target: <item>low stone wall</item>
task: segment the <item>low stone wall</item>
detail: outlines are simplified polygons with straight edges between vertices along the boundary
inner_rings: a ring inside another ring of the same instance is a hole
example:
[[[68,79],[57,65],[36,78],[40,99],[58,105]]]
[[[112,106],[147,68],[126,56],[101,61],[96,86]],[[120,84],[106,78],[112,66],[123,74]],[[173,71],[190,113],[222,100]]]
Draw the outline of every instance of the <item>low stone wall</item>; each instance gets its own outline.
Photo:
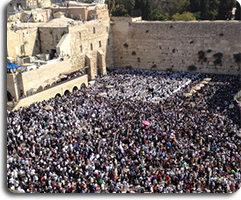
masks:
[[[30,105],[35,102],[40,102],[44,100],[48,100],[56,96],[56,94],[64,95],[65,91],[69,90],[69,92],[72,92],[73,88],[76,87],[77,87],[79,90],[84,82],[85,86],[88,86],[88,79],[87,75],[83,75],[83,76],[64,82],[63,83],[35,94],[20,100],[13,110],[17,110],[21,107],[25,107]]]

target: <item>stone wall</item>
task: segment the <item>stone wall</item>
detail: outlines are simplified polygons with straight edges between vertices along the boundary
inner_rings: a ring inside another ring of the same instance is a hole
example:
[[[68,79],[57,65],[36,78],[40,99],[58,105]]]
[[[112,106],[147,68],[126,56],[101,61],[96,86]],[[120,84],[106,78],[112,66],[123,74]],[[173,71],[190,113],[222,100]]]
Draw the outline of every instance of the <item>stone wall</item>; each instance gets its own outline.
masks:
[[[101,51],[103,54],[102,61],[108,64],[111,63],[112,52],[110,48],[108,48],[109,31],[110,27],[109,18],[100,19],[86,22],[73,26],[69,26],[70,42],[70,47],[72,64],[77,67],[82,69],[86,66],[86,54],[91,61],[92,65],[91,66],[91,74],[92,79],[97,75],[99,66],[98,65],[97,56],[98,58],[98,51]],[[99,72],[103,72],[106,70],[99,69]],[[105,66],[104,64],[100,66]]]
[[[51,88],[45,90],[41,92],[37,93],[25,98],[20,100],[16,106],[15,105],[14,110],[18,110],[21,107],[25,107],[30,105],[35,102],[40,102],[44,100],[49,100],[49,99],[54,97],[58,94],[60,94],[62,96],[66,90],[69,90],[69,92],[72,92],[73,88],[76,87],[79,89],[83,83],[87,86],[88,86],[88,80],[87,75],[83,75],[83,76],[74,79],[63,83]]]
[[[14,75],[16,74],[9,73],[11,74],[7,74],[7,90],[15,100],[18,100],[18,95],[19,97],[17,86],[18,80],[16,76]]]
[[[45,86],[49,84],[48,83],[47,80],[53,78],[57,77],[61,74],[65,73],[71,70],[73,70],[70,60],[66,58],[64,61],[60,62],[58,62],[44,66],[43,66],[38,69],[22,73],[23,74],[17,75],[22,77],[21,78],[22,82],[18,85],[22,85],[24,87],[19,89],[23,90],[25,96],[31,95],[31,93],[38,92],[39,92],[44,89]]]
[[[11,30],[8,30],[7,33],[7,56],[9,57],[24,56],[30,56],[38,54],[41,52],[40,49],[40,41],[38,37],[38,29],[37,27],[35,28],[26,29],[22,30],[18,30],[15,32]]]
[[[65,56],[63,61],[59,61],[51,64],[46,65],[34,70],[17,74],[7,74],[7,90],[17,101],[24,94],[26,97],[42,91],[43,90],[44,90],[47,85],[51,84],[48,80],[58,77],[61,74],[67,74],[75,71],[79,69],[74,66],[72,66],[71,60],[66,57]]]
[[[87,20],[88,12],[87,8],[83,7],[69,7],[67,10],[67,7],[62,7],[54,8],[53,6],[52,11],[52,15],[53,15],[58,12],[62,12],[66,14],[67,14],[68,19],[69,18],[77,19],[79,20],[80,18],[80,14],[82,19],[82,20],[86,21]]]
[[[61,56],[70,55],[70,34],[65,34],[65,36],[64,34],[56,47],[56,53]]]
[[[14,6],[17,8],[19,7],[16,5],[21,5],[22,8],[28,8],[28,3],[32,3],[33,6],[33,4],[40,7],[50,7],[52,5],[51,0],[13,0],[9,2],[8,7],[10,7],[10,8]]]
[[[113,24],[114,52],[114,59],[115,67],[125,68],[129,66],[139,69],[165,70],[170,69],[178,71],[192,71],[189,66],[195,66],[193,72],[226,74],[241,74],[239,67],[234,58],[234,54],[241,53],[241,45],[240,41],[241,37],[241,27],[238,21],[228,21],[178,22],[153,22],[143,21],[139,18],[123,18],[113,17],[111,20]]]
[[[27,8],[28,6],[29,1],[31,4],[32,2],[32,6],[33,4],[37,5],[38,1],[36,0],[13,0],[9,2],[8,7],[14,7],[14,5],[17,9],[19,4],[20,5],[21,5],[22,8]]]
[[[51,49],[56,47],[58,43],[59,43],[61,39],[64,34],[68,33],[68,28],[67,26],[63,27],[53,27],[49,26],[51,27],[39,27],[40,37],[41,45],[41,49],[42,53],[51,53]]]

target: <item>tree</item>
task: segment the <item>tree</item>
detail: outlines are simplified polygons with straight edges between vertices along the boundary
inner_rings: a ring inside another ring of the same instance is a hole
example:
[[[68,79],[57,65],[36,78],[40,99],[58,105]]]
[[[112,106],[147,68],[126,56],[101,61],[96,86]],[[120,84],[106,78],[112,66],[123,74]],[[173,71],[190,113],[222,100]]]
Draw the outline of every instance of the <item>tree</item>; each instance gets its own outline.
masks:
[[[193,13],[187,12],[183,12],[182,14],[176,13],[176,14],[172,16],[172,19],[175,21],[187,21],[196,20],[196,19]]]
[[[218,14],[218,9],[220,1],[218,0],[205,0],[201,2],[201,8],[203,8],[201,12],[201,18],[204,20],[214,20]]]
[[[167,19],[168,18],[167,16],[162,14],[162,10],[161,6],[158,6],[157,9],[152,10],[149,15],[148,18],[148,20],[153,21],[162,21]]]
[[[113,16],[127,16],[128,13],[128,16],[132,15],[131,14],[131,12],[134,8],[135,4],[135,0],[106,0],[107,5],[108,3],[109,12],[111,12]],[[126,15],[118,15],[122,13]],[[127,11],[127,14],[126,13]]]
[[[188,9],[190,5],[190,1],[188,0],[169,0],[170,2],[171,5],[172,3],[171,11],[170,9],[169,15],[172,16],[172,15],[177,13],[181,13],[187,10],[188,10]]]
[[[126,7],[122,4],[120,4],[116,6],[112,11],[112,16],[122,16],[126,17],[130,16],[125,8]]]
[[[214,20],[218,14],[219,10],[219,6],[220,2],[219,0],[190,0],[190,7],[189,5],[190,10],[188,10],[192,13],[196,13],[200,12],[200,18],[203,20]]]
[[[105,0],[105,3],[108,5],[109,15],[111,15],[113,8],[114,10],[115,4],[115,0]]]
[[[235,19],[237,20],[241,20],[241,11],[239,2],[237,0],[236,5]]]
[[[228,13],[231,12],[234,7],[236,7],[236,0],[220,0],[218,11],[218,13],[216,17],[217,20],[226,20],[227,18]]]
[[[193,13],[200,12],[201,10],[200,5],[201,7],[201,0],[190,0],[190,4],[189,8],[190,10],[189,11]]]
[[[151,11],[151,5],[150,0],[135,0],[135,4],[134,9],[140,9],[142,14],[142,18],[143,20],[147,20],[149,15]]]
[[[183,13],[185,11],[189,10],[190,2],[189,0],[161,0],[159,5],[162,7],[164,15],[165,14],[169,14],[169,16],[172,16],[177,13]]]
[[[135,0],[121,0],[121,2],[124,6],[130,16],[132,10],[134,9],[135,5]]]

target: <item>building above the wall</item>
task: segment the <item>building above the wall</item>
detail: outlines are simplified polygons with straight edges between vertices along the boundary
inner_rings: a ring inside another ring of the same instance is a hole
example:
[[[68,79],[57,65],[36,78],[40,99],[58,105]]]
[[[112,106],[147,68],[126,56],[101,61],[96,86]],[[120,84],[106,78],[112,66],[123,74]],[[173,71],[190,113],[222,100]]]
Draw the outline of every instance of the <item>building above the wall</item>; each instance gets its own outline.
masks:
[[[73,1],[68,1],[70,2],[65,2],[52,5],[51,10],[52,8],[52,13],[54,16],[54,13],[59,12],[59,11],[65,13],[65,15],[68,19],[69,18],[76,20],[84,21],[88,21],[92,19],[100,19],[109,17],[109,12],[107,8],[107,5],[103,4],[94,3],[90,4],[86,3],[82,3]]]
[[[51,0],[11,0],[8,5],[7,8],[10,9],[12,8],[13,10],[18,9],[16,10],[26,9],[43,8],[47,8],[51,6],[52,5]]]

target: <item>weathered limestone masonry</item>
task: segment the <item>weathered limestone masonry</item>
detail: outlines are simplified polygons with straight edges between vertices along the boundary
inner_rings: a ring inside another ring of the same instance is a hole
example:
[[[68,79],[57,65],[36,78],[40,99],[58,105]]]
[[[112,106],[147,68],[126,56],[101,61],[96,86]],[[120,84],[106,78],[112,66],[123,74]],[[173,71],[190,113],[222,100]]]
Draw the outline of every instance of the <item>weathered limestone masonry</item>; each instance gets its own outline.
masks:
[[[39,28],[41,44],[41,52],[44,53],[51,53],[51,49],[55,48],[58,44],[62,36],[68,32],[68,27],[66,26],[59,26],[52,27],[54,26],[47,27],[47,25],[40,27]]]
[[[90,80],[94,79],[97,74],[102,74],[106,73],[106,67],[113,67],[113,41],[109,18],[97,19],[92,21],[84,22],[73,22],[73,20],[66,18],[56,18],[49,22],[39,28],[41,44],[41,52],[46,53],[50,53],[52,48],[53,50],[56,46],[56,54],[63,56],[70,56],[71,62],[72,67],[78,69],[82,69],[86,66],[89,66],[88,73]],[[72,20],[72,25],[68,24],[71,22]]]
[[[241,53],[241,24],[237,21],[220,21],[186,22],[152,22],[142,21],[141,18],[124,18],[112,17],[111,20],[113,24],[114,58],[115,67],[123,68],[130,67],[139,69],[165,70],[170,69],[180,71],[189,71],[205,73],[226,74],[241,74],[240,67],[234,58],[234,54],[238,54]]]
[[[15,108],[14,106],[14,110],[18,110],[21,107],[25,107],[35,102],[40,102],[44,100],[46,101],[56,96],[56,94],[58,94],[62,96],[67,90],[70,92],[72,92],[74,87],[80,89],[82,84],[85,84],[85,86],[88,86],[88,80],[87,75],[82,75],[84,76],[78,77],[69,81],[67,81],[56,86],[42,91],[38,93],[32,95],[28,97],[21,99],[16,106]]]
[[[27,29],[19,30],[16,32],[9,30],[7,32],[7,56],[15,58],[17,56],[21,56],[28,55],[30,56],[35,55],[40,53],[40,41],[38,37],[38,28],[29,28],[31,29]]]
[[[78,24],[73,26],[69,26],[70,42],[70,49],[71,55],[72,65],[82,68],[89,65],[88,73],[90,80],[94,79],[97,74],[102,74],[106,73],[106,65],[112,67],[113,65],[113,52],[111,48],[113,46],[112,42],[112,38],[109,38],[110,32],[110,25],[109,18],[105,18],[103,19],[99,19]]]

